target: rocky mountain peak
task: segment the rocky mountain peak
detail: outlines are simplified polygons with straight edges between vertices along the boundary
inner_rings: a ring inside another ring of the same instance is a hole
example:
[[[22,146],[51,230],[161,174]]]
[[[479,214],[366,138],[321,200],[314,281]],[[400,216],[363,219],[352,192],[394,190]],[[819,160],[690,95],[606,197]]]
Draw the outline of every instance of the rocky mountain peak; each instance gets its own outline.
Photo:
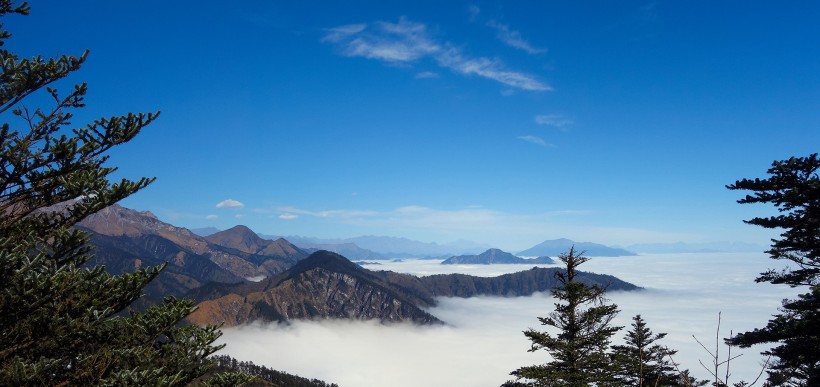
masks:
[[[231,228],[205,237],[208,242],[218,245],[235,249],[247,253],[255,254],[266,247],[271,242],[261,238],[257,234],[247,227],[243,225],[238,225]]]
[[[148,211],[137,211],[115,204],[87,217],[77,225],[98,234],[116,237],[124,236],[135,237],[150,235],[160,236],[187,248],[196,253],[201,254],[207,250],[207,243],[200,237],[185,228],[175,226],[161,221],[152,213]]]

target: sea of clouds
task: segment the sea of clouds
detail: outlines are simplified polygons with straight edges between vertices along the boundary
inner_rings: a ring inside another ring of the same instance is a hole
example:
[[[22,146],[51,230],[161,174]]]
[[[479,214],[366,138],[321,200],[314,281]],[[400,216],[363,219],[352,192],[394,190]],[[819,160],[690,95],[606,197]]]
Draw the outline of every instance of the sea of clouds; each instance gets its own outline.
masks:
[[[509,379],[509,372],[523,365],[543,363],[549,360],[546,351],[528,352],[530,343],[521,332],[529,328],[543,329],[536,318],[552,312],[554,300],[549,293],[538,293],[527,297],[505,298],[500,297],[440,298],[439,305],[428,311],[448,323],[444,326],[415,326],[411,324],[382,325],[376,322],[346,321],[308,321],[285,324],[253,324],[225,329],[221,341],[228,344],[222,353],[280,370],[349,387],[368,386],[497,386]],[[694,253],[595,258],[581,266],[582,270],[614,275],[646,289],[633,292],[610,292],[607,297],[622,310],[614,323],[627,327],[615,336],[620,343],[633,316],[640,313],[653,332],[669,333],[661,343],[680,352],[673,358],[699,378],[710,378],[709,374],[698,362],[711,366],[712,358],[694,339],[693,334],[711,351],[715,352],[716,338],[764,326],[784,298],[793,298],[798,291],[785,286],[755,283],[753,278],[766,269],[780,265],[761,253]],[[389,270],[420,275],[455,272],[481,276],[492,276],[528,269],[521,265],[441,265],[440,261],[404,260],[365,266],[372,270]],[[746,349],[732,348],[732,355],[743,354],[732,362],[730,382],[754,380],[760,371],[765,346]],[[719,344],[719,357],[725,361],[728,347]],[[719,312],[721,330],[717,334]]]

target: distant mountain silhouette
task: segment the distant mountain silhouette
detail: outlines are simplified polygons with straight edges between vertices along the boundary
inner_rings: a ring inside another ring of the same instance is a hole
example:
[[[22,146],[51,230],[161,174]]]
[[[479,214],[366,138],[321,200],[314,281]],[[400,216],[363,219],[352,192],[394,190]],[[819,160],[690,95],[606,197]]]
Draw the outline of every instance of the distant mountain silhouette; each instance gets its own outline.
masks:
[[[442,264],[551,264],[556,262],[547,256],[533,259],[524,259],[498,249],[488,249],[488,250],[478,255],[464,255],[451,257],[443,261]]]
[[[385,259],[402,258],[442,258],[451,256],[455,254],[477,254],[491,247],[486,245],[463,240],[445,244],[430,243],[417,241],[405,238],[382,236],[364,236],[342,239],[325,239],[296,236],[287,236],[285,238],[301,248],[310,248],[314,247],[339,252],[340,250],[332,245],[354,244],[361,249],[372,251]],[[366,258],[360,255],[352,256],[346,256],[351,259],[380,259],[378,258]],[[272,237],[263,235],[263,237]]]
[[[304,243],[299,246],[304,250],[312,253],[321,250],[330,251],[342,255],[351,260],[384,260],[388,258],[380,254],[370,250],[361,248],[354,243],[328,244],[318,243]]]
[[[584,252],[584,255],[593,257],[598,256],[602,257],[623,256],[633,256],[638,254],[631,251],[619,248],[614,248],[599,244],[587,242],[576,242],[563,238],[562,239],[550,240],[545,241],[528,249],[518,253],[519,256],[557,256],[568,251],[574,245],[575,251]]]

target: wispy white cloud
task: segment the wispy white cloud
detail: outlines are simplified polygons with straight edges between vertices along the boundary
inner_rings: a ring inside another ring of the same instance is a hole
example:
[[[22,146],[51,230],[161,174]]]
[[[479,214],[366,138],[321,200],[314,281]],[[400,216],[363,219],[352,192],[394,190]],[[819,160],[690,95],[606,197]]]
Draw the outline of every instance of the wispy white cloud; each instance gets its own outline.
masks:
[[[232,199],[226,199],[216,204],[215,208],[243,208],[244,204],[236,200]]]
[[[245,215],[243,214],[236,214],[234,217],[237,219],[241,219],[245,217]]]
[[[420,72],[415,75],[415,78],[419,79],[438,78],[439,74],[438,73],[425,71],[426,72]]]
[[[552,126],[558,128],[564,128],[573,125],[574,121],[563,116],[558,114],[548,114],[544,115],[536,115],[534,119],[537,125],[545,125]]]
[[[440,42],[431,37],[425,24],[412,22],[402,18],[397,23],[379,22],[341,26],[327,29],[322,41],[332,43],[338,46],[342,55],[353,57],[362,57],[386,62],[392,64],[409,64],[423,58],[431,58],[440,66],[462,75],[483,77],[519,89],[531,91],[548,91],[552,88],[539,80],[534,76],[526,73],[507,69],[500,60],[483,57],[472,58],[463,54],[460,49],[447,42]]]
[[[536,47],[532,45],[521,36],[520,32],[510,29],[508,25],[499,23],[491,19],[487,24],[490,27],[496,30],[498,39],[509,46],[526,52],[533,55],[547,53],[546,49]]]
[[[345,25],[327,29],[324,29],[326,33],[322,40],[332,42],[339,42],[347,37],[364,31],[367,26],[366,24],[348,24],[350,25]]]
[[[533,91],[548,91],[553,89],[551,87],[543,83],[533,76],[526,73],[507,70],[499,60],[482,57],[476,58],[469,58],[462,56],[459,50],[453,47],[449,47],[440,53],[436,58],[439,64],[456,72],[465,75],[475,75],[496,81],[508,86],[524,90]]]
[[[211,214],[204,217],[208,220],[214,220],[218,218],[218,216],[214,214]]]
[[[440,47],[427,36],[425,24],[410,22],[402,18],[398,23],[376,22],[371,25],[364,24],[348,25],[328,29],[322,41],[340,44],[342,55],[353,57],[362,57],[394,63],[410,62],[439,51]]]
[[[481,12],[480,7],[474,4],[470,4],[467,9],[470,21],[475,21]]]
[[[293,214],[287,213],[283,213],[278,216],[279,219],[287,220],[291,220],[296,219],[300,216]]]
[[[546,141],[539,137],[530,135],[527,135],[523,136],[519,136],[516,138],[530,143],[531,143],[545,147],[555,147],[555,145],[546,142]]]

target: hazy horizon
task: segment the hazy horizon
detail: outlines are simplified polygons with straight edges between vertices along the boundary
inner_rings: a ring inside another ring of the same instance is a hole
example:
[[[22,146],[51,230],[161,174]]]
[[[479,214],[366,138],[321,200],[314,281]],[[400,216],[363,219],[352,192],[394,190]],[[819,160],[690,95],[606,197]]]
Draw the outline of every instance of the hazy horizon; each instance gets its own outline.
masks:
[[[680,241],[656,243],[647,243],[627,245],[607,245],[591,240],[574,240],[575,243],[595,243],[614,248],[632,249],[640,254],[679,253],[726,252],[762,252],[768,249],[767,245],[733,241],[718,241],[691,243]],[[304,241],[311,243],[326,243],[330,244],[351,243],[356,244],[355,238],[394,238],[410,242],[454,247],[453,251],[447,252],[456,254],[464,250],[473,250],[480,252],[490,248],[499,248],[507,252],[515,253],[529,249],[543,242],[570,238],[559,237],[540,240],[532,245],[507,247],[484,244],[468,239],[462,239],[441,243],[433,241],[421,241],[399,236],[373,235],[359,235],[349,238],[322,238],[306,235],[271,235],[256,233],[259,237],[268,239],[277,238],[283,238],[296,245]],[[188,229],[196,234],[204,236],[227,230],[213,227]],[[386,253],[378,249],[371,248],[357,244],[357,246],[379,253]],[[239,224],[232,227],[247,226]],[[399,249],[393,252],[404,252]],[[423,254],[416,257],[423,257]]]
[[[508,379],[507,374],[519,366],[546,362],[548,358],[544,350],[528,354],[529,343],[521,332],[528,328],[543,329],[535,317],[548,315],[555,300],[547,293],[537,293],[527,297],[505,298],[500,297],[442,298],[430,312],[445,321],[448,325],[427,327],[408,324],[382,325],[376,322],[327,320],[323,321],[295,321],[288,325],[253,324],[224,330],[225,353],[269,367],[337,383],[341,386],[378,386],[388,384],[398,386],[486,386],[499,385]],[[795,290],[788,287],[754,283],[754,277],[773,263],[763,254],[665,254],[630,257],[598,257],[583,265],[583,270],[614,275],[647,289],[639,292],[612,292],[607,295],[621,310],[614,323],[627,327],[616,335],[616,343],[621,341],[634,315],[640,314],[655,333],[665,332],[669,335],[660,343],[680,352],[673,358],[699,378],[708,377],[697,361],[708,361],[708,356],[691,335],[697,336],[708,348],[713,348],[719,313],[721,313],[720,337],[763,326],[776,311],[781,299],[795,296]],[[390,270],[422,275],[456,272],[485,276],[493,276],[523,269],[518,265],[440,265],[440,261],[406,260],[402,262],[390,262],[369,269]],[[753,380],[759,371],[762,357],[758,354],[765,346],[748,349],[733,348],[732,354],[744,353],[742,357],[733,361],[731,381]],[[725,357],[727,347],[721,346],[721,358]]]

